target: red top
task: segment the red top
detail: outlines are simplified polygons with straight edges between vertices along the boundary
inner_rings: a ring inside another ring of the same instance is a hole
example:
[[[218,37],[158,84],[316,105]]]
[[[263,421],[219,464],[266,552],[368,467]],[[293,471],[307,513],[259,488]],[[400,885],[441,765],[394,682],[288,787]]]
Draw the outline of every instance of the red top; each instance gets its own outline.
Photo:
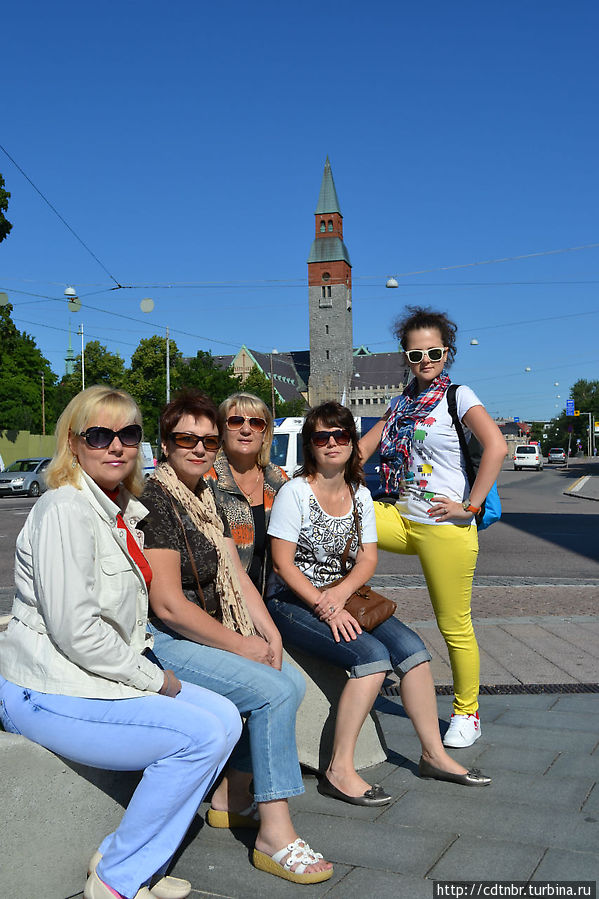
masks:
[[[152,579],[152,570],[147,560],[137,542],[127,527],[120,511],[117,514],[117,526],[125,531],[127,547],[129,553],[139,568],[146,583],[148,590]],[[119,487],[114,490],[104,490],[107,496],[115,503],[119,492]]]

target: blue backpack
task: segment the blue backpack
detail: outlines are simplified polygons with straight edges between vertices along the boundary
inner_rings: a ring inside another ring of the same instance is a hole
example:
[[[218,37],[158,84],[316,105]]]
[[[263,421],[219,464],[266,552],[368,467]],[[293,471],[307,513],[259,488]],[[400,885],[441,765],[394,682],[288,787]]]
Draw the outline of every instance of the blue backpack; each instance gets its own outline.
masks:
[[[447,391],[448,408],[457,434],[465,464],[470,490],[475,481],[482,454],[482,448],[476,437],[472,434],[469,441],[466,440],[463,428],[457,413],[456,392],[460,385],[451,384]],[[481,507],[481,511],[475,517],[478,530],[483,530],[500,519],[502,510],[496,481],[492,486],[486,498]]]

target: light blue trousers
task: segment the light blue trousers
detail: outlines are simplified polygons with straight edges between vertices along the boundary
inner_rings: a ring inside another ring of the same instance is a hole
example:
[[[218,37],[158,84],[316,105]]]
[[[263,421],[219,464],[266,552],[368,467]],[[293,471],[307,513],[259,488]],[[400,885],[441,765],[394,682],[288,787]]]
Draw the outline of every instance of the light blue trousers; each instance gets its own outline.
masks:
[[[187,640],[161,623],[157,626],[151,622],[148,627],[154,638],[153,651],[164,668],[172,669],[178,678],[214,691],[232,701],[246,720],[241,739],[232,754],[230,761],[231,766],[239,771],[253,772],[254,798],[259,802],[278,800],[303,793],[304,789],[297,753],[295,733],[296,714],[305,692],[305,679],[295,668],[284,662],[281,671],[232,653]]]
[[[103,856],[96,871],[102,880],[125,897],[132,897],[156,873],[162,874],[182,840],[205,794],[220,772],[241,733],[241,720],[235,706],[225,698],[195,685],[183,682],[181,691],[175,699],[154,694],[131,699],[112,700],[92,699],[42,693],[14,685],[0,677],[0,719],[5,730],[25,736],[59,755],[85,765],[110,770],[144,770],[143,776],[130,801],[117,830],[105,838],[99,849]]]

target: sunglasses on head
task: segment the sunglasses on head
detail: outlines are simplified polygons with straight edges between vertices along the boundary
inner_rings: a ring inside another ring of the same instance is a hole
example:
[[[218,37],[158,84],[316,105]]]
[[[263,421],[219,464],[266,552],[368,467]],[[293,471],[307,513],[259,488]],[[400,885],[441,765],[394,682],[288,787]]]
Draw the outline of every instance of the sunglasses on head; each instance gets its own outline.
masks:
[[[445,352],[445,347],[433,347],[426,350],[419,349],[407,350],[406,349],[405,354],[408,360],[412,364],[417,364],[423,361],[424,355],[426,355],[430,361],[435,363],[441,361]]]
[[[328,444],[331,436],[337,445],[343,446],[347,446],[351,440],[350,432],[346,429],[335,429],[337,430],[325,431],[317,431],[312,434],[310,439],[313,445],[317,447],[322,448]]]
[[[263,418],[255,416],[250,417],[239,415],[232,415],[227,418],[226,423],[229,430],[240,430],[243,426],[244,422],[248,422],[251,429],[256,432],[263,433],[266,429],[267,423]]]
[[[118,437],[122,445],[128,447],[138,446],[141,441],[142,435],[142,429],[140,425],[136,424],[131,424],[116,431],[106,427],[94,426],[87,428],[86,431],[80,433],[79,436],[85,439],[88,446],[92,448],[104,449],[110,446],[115,438]]]
[[[173,432],[168,435],[168,439],[172,441],[177,447],[188,449],[193,449],[201,442],[206,452],[215,452],[219,449],[221,441],[219,437],[215,435],[208,435],[202,436],[181,432]]]

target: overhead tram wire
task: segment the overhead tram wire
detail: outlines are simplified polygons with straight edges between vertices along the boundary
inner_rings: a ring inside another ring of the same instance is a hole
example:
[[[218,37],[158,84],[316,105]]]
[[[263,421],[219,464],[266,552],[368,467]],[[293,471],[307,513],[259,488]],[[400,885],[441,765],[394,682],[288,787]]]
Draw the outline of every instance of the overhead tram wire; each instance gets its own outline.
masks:
[[[115,283],[118,289],[123,287],[103,263],[70,225],[36,185],[6,149],[5,147],[0,144],[0,148],[17,169],[34,189],[76,239]]]

